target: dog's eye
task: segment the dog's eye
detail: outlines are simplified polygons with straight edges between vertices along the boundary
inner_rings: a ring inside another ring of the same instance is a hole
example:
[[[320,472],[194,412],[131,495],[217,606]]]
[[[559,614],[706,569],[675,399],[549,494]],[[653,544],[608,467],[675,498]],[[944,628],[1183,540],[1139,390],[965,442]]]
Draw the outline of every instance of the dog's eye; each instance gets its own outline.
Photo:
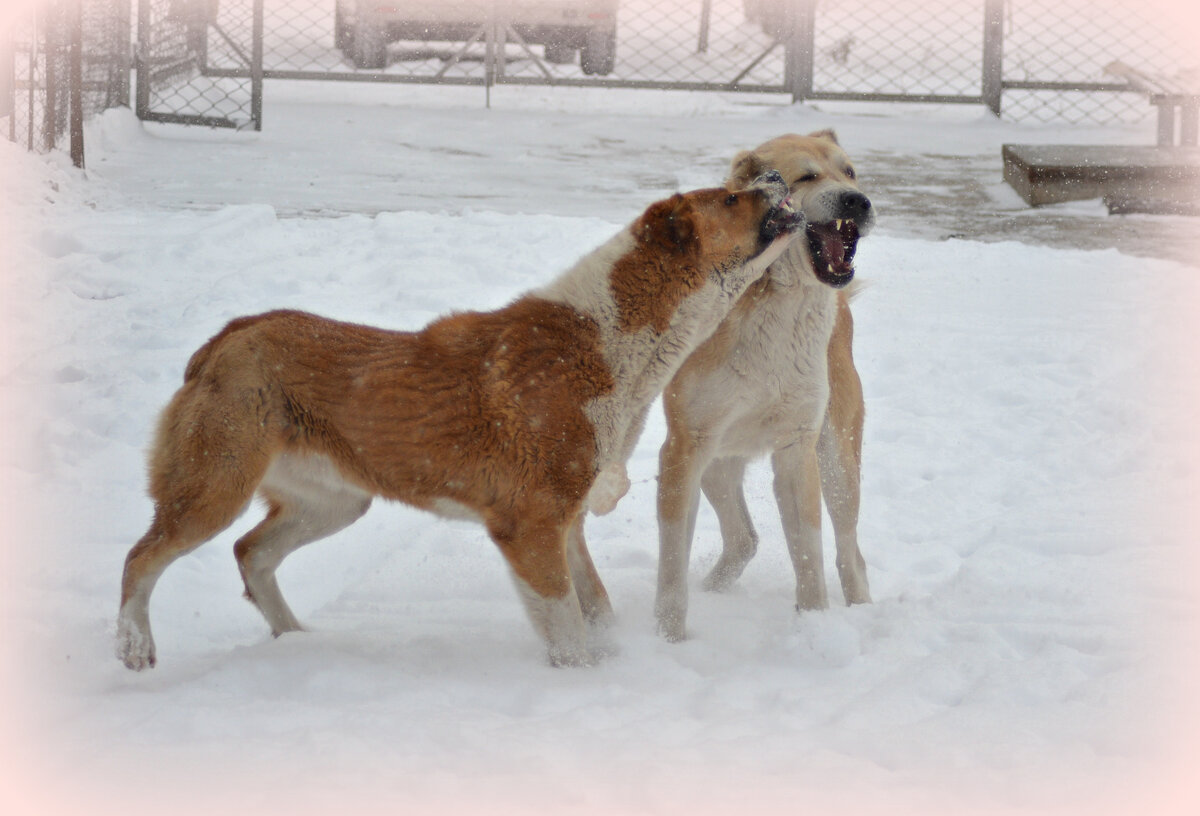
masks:
[[[847,167],[844,171],[845,176],[852,180],[856,179],[856,174],[853,168]]]
[[[735,194],[730,194],[725,200],[724,202],[726,206],[732,206],[738,202],[738,196]]]
[[[818,178],[818,173],[808,173],[803,175],[797,179],[796,183],[804,183],[814,181]]]

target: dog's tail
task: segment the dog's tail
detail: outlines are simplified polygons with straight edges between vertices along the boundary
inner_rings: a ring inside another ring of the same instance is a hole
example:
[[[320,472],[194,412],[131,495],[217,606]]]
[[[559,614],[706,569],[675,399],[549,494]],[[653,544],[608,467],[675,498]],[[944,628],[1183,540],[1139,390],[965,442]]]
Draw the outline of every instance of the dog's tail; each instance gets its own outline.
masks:
[[[852,302],[865,290],[869,288],[871,284],[868,282],[856,277],[848,286],[841,290],[840,294],[845,298],[846,302]]]

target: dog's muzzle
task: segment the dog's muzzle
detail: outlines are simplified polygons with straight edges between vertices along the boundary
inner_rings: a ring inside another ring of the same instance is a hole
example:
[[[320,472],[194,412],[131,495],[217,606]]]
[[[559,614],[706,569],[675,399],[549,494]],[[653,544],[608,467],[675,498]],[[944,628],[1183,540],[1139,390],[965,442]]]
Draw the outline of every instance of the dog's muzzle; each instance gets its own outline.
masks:
[[[807,223],[806,232],[815,275],[822,282],[834,288],[842,288],[849,284],[855,273],[853,261],[860,235],[866,232],[875,218],[871,202],[863,193],[854,190],[841,193],[835,211],[838,217],[826,223]]]
[[[805,224],[804,215],[792,206],[789,188],[778,171],[771,170],[758,177],[748,189],[761,191],[767,194],[770,208],[762,223],[760,234],[760,243],[765,246],[783,234],[796,231]]]

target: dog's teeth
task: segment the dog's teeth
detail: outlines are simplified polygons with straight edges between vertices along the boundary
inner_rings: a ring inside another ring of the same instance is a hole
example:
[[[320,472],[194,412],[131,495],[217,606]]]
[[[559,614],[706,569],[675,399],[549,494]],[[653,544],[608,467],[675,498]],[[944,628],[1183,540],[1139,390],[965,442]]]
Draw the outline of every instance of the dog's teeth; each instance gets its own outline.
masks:
[[[833,223],[835,223],[835,227],[837,230],[841,230],[843,225],[843,221],[842,219],[838,219]]]
[[[831,263],[827,265],[827,269],[828,273],[832,274],[834,273],[834,269]]]

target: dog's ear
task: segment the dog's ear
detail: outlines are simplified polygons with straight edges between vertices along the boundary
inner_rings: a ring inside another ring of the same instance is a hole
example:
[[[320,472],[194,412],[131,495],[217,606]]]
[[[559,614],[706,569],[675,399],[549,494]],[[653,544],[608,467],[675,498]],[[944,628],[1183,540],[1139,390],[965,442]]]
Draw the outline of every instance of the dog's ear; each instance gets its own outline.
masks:
[[[691,203],[681,194],[675,194],[672,198],[655,203],[641,217],[638,230],[639,238],[646,243],[672,251],[679,251],[687,248],[695,239],[695,229],[694,216]]]
[[[772,168],[768,167],[753,151],[745,150],[738,153],[731,162],[730,173],[725,183],[726,188],[732,190],[743,190],[752,182],[764,173]]]
[[[834,130],[830,128],[810,133],[808,137],[819,139],[824,139],[832,142],[835,144],[840,144]]]

